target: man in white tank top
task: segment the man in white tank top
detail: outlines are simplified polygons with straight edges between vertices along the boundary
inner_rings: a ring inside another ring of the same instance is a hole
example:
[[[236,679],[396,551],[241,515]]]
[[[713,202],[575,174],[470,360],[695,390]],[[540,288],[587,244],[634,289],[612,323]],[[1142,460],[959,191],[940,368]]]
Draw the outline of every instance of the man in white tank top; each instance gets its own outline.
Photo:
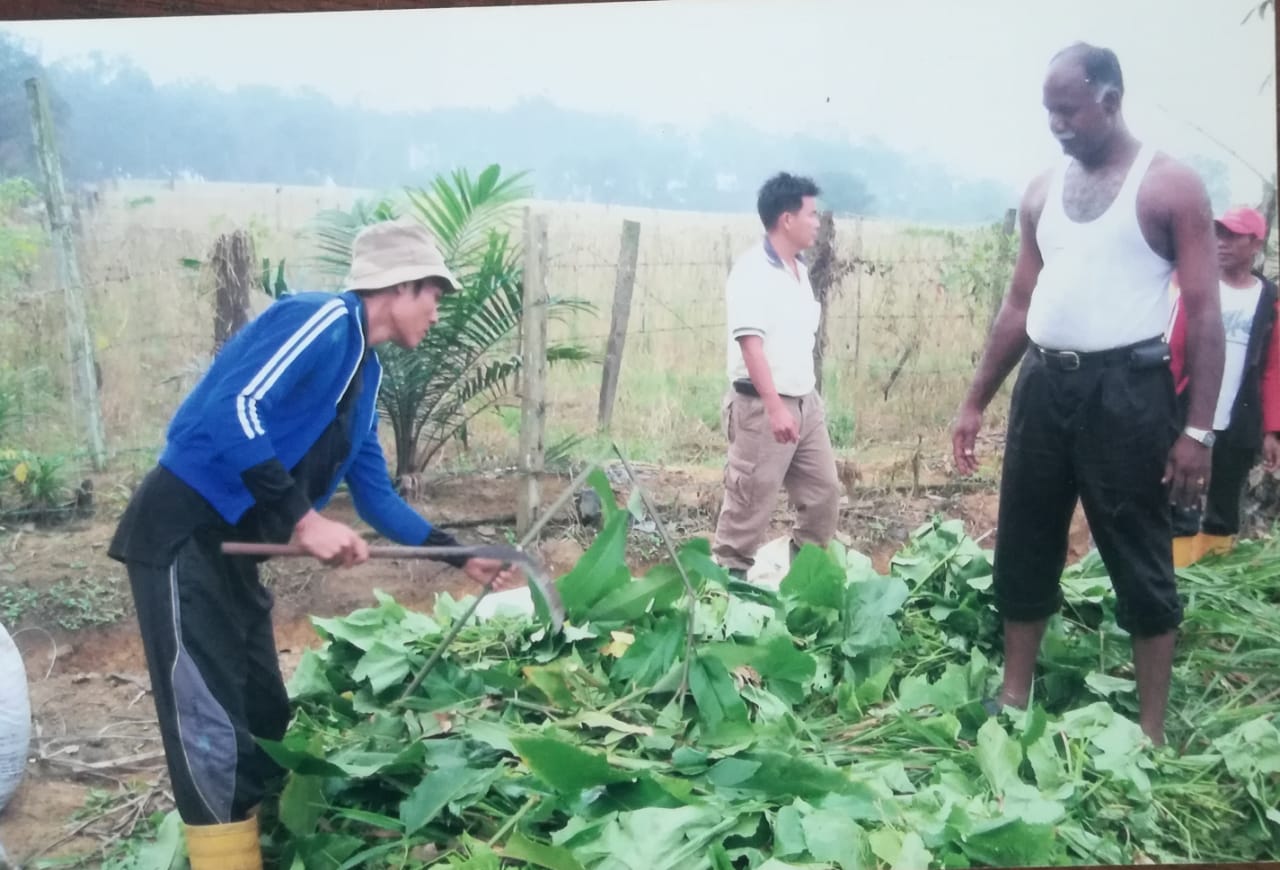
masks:
[[[1012,280],[970,391],[959,408],[953,432],[954,459],[962,475],[976,470],[975,443],[984,410],[1015,365],[1022,364],[1011,399],[994,560],[994,592],[1004,623],[1005,668],[1000,704],[1023,708],[1030,699],[1035,663],[1048,620],[1061,606],[1060,576],[1065,564],[1069,524],[1077,499],[1081,500],[1094,539],[1115,588],[1117,624],[1132,636],[1142,728],[1155,744],[1162,744],[1172,658],[1182,613],[1175,583],[1170,504],[1197,505],[1208,486],[1214,410],[1223,368],[1223,330],[1219,307],[1212,212],[1204,185],[1194,171],[1140,142],[1128,131],[1121,114],[1124,79],[1112,51],[1078,43],[1054,56],[1042,91],[1051,129],[1067,158],[1031,183],[1022,200],[1020,249]],[[1162,338],[1168,315],[1168,284],[1175,267],[1180,275],[1187,322],[1187,362],[1190,378],[1187,425],[1181,433],[1168,349]]]

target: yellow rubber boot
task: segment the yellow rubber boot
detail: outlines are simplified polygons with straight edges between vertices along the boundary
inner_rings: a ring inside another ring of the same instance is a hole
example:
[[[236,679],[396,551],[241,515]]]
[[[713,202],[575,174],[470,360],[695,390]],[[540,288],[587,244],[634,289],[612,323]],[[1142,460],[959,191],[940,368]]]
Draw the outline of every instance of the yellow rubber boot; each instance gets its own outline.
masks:
[[[1235,540],[1234,536],[1200,534],[1199,556],[1226,554],[1234,548]]]
[[[262,863],[257,816],[252,816],[244,821],[224,824],[206,825],[184,825],[188,854],[191,870],[262,870]]]
[[[1200,535],[1192,536],[1177,536],[1172,539],[1173,547],[1173,561],[1175,568],[1187,567],[1195,562],[1199,556],[1199,549]]]

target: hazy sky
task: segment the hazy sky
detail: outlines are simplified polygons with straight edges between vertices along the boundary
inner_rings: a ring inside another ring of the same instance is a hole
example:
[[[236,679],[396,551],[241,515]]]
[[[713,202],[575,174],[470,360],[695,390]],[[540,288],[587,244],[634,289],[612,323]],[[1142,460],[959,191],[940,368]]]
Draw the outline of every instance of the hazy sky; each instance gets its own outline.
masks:
[[[1241,22],[1258,0],[964,0],[674,0],[663,2],[155,19],[6,23],[47,61],[99,51],[130,56],[158,81],[200,77],[220,85],[256,83],[313,88],[338,100],[391,110],[455,106],[504,107],[523,96],[541,95],[567,107],[628,114],[648,122],[695,125],[712,113],[734,116],[771,130],[803,129],[860,138],[871,136],[970,173],[1004,180],[1018,188],[1060,153],[1049,134],[1039,92],[1046,65],[1053,52],[1080,38],[1115,49],[1126,77],[1126,117],[1135,133],[1180,156],[1198,152],[1224,160],[1231,167],[1233,198],[1256,201],[1261,184],[1246,162],[1270,177],[1276,166],[1275,82],[1262,83],[1276,69],[1272,20]],[[1243,158],[1243,163],[1191,125],[1202,127]]]

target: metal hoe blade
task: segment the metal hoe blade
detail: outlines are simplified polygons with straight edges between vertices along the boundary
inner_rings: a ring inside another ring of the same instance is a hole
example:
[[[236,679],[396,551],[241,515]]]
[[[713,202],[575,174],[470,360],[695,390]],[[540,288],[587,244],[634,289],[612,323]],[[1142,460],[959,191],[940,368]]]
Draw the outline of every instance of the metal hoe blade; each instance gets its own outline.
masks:
[[[497,560],[510,565],[520,564],[530,582],[537,587],[548,607],[553,632],[559,632],[563,624],[564,608],[557,589],[540,563],[524,550],[510,545],[483,544],[471,546],[440,546],[436,547],[392,546],[373,546],[369,548],[370,558],[433,558],[454,556]],[[308,556],[307,552],[297,545],[244,542],[225,542],[222,546],[222,553],[229,555],[288,556]],[[491,590],[486,586],[481,594],[480,599]]]

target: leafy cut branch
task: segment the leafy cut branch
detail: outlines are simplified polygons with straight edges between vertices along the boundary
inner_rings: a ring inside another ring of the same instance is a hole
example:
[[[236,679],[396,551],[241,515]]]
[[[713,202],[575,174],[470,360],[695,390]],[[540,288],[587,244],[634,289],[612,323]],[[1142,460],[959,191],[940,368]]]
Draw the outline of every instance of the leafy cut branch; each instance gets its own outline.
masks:
[[[393,711],[392,704],[469,603],[441,595],[432,615],[411,611],[387,596],[345,617],[312,620],[324,644],[305,653],[288,686],[298,711],[283,741],[262,746],[289,771],[282,794],[262,808],[268,858],[282,868],[384,867],[701,868],[901,868],[1258,860],[1280,852],[1280,675],[1280,560],[1276,542],[1243,542],[1235,553],[1183,571],[1187,613],[1171,697],[1170,747],[1153,750],[1134,720],[1137,702],[1126,636],[1115,625],[1112,589],[1096,553],[1066,571],[1064,611],[1050,622],[1031,711],[989,717],[980,702],[998,685],[1000,640],[991,600],[991,557],[954,522],[936,519],[918,529],[881,575],[864,556],[840,547],[803,549],[776,591],[732,583],[700,538],[673,547],[671,559],[634,578],[625,558],[631,511],[614,507],[583,559],[557,582],[569,617],[558,635],[540,618],[505,614],[463,628],[431,674]],[[594,476],[609,509],[619,501],[603,475]]]

